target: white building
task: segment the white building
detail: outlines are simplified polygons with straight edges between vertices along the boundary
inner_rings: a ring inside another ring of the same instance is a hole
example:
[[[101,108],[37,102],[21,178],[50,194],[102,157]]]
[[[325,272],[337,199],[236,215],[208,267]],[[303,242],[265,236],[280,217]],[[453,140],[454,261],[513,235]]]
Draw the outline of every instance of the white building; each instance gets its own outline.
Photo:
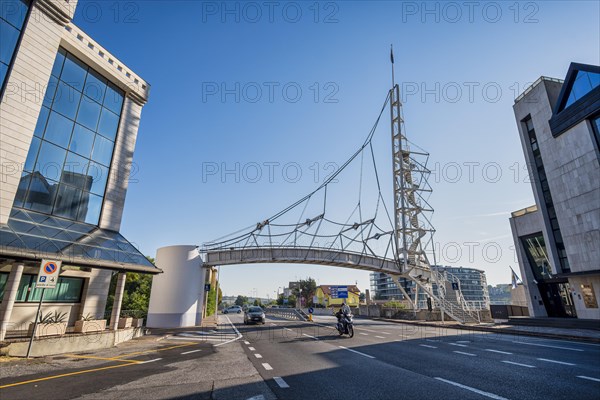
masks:
[[[3,0],[1,4],[0,27],[0,201],[0,340],[4,339],[7,329],[18,329],[33,320],[40,293],[33,284],[42,259],[61,260],[62,266],[57,288],[46,291],[44,312],[58,310],[68,313],[70,325],[87,313],[99,319],[103,316],[112,273],[120,272],[110,326],[114,330],[119,314],[126,271],[160,273],[119,231],[142,108],[148,98],[150,85],[71,22],[77,4],[77,0]]]
[[[530,315],[537,317],[576,317],[586,319],[600,319],[598,300],[600,294],[600,67],[572,63],[564,81],[542,77],[515,100],[514,111],[523,150],[530,175],[536,205],[512,213],[510,222],[521,273],[525,286]]]

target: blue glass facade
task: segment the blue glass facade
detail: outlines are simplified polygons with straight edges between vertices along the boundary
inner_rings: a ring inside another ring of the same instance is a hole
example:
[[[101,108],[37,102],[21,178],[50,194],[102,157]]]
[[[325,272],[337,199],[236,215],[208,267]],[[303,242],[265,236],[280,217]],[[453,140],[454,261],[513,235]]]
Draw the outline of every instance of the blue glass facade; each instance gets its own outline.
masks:
[[[600,74],[595,73],[587,71],[583,71],[579,70],[577,74],[567,101],[565,104],[565,108],[569,106],[590,92],[600,84]]]
[[[123,103],[125,93],[65,50],[60,48],[56,58],[27,158],[13,207],[28,209],[73,220],[97,225],[99,220]]]
[[[14,53],[20,38],[21,34],[28,12],[30,1],[20,0],[2,0],[0,3],[0,87],[3,88]]]

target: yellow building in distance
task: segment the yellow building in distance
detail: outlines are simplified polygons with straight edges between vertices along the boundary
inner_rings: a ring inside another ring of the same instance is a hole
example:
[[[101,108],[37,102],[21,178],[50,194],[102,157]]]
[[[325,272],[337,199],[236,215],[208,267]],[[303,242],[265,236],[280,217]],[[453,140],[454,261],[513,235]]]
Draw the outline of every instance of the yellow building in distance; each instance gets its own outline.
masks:
[[[315,295],[317,302],[315,303],[322,305],[326,307],[331,306],[340,306],[344,300],[350,306],[358,306],[360,301],[359,297],[360,295],[360,291],[356,285],[321,285],[317,287]],[[331,286],[347,286],[348,290],[348,299],[334,298],[331,297]]]

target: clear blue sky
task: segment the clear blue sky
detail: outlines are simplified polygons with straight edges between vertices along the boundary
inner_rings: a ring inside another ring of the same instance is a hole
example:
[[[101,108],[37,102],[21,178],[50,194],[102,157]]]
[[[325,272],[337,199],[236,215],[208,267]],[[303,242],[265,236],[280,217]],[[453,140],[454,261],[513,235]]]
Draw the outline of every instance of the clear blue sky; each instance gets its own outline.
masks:
[[[600,64],[600,7],[597,1],[507,2],[431,2],[323,2],[280,2],[271,9],[262,2],[148,1],[126,2],[80,1],[74,22],[152,85],[150,100],[143,111],[135,157],[136,173],[129,188],[121,232],[146,254],[154,255],[158,247],[176,244],[201,244],[262,220],[311,191],[325,175],[328,161],[340,165],[362,142],[377,115],[390,84],[389,45],[395,45],[396,79],[404,90],[404,108],[408,137],[431,153],[434,218],[442,264],[485,269],[490,284],[509,283],[509,265],[516,265],[508,220],[509,212],[531,205],[533,200],[512,110],[513,99],[541,75],[564,78],[570,62]],[[272,265],[223,267],[221,281],[225,294],[249,294],[254,290],[263,298],[295,279],[312,276],[321,284],[358,284],[360,289],[368,288],[369,278],[366,272],[316,266]],[[388,119],[384,119],[377,133],[377,158],[387,170],[381,171],[383,185],[392,186]],[[239,162],[240,182],[233,173],[221,177],[221,168],[235,169]],[[342,184],[354,191],[359,178],[349,176]],[[262,177],[256,177],[256,165],[261,166]],[[215,167],[220,170],[214,176],[206,173]],[[303,176],[295,177],[298,165]]]

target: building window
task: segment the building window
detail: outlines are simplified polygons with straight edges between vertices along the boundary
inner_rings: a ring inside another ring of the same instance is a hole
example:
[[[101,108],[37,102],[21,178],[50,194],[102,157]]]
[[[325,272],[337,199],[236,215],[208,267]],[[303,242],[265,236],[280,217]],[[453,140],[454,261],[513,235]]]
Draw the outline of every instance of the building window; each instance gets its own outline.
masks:
[[[100,215],[114,149],[124,96],[124,92],[73,56],[61,48],[58,53],[53,67],[47,90],[40,113],[13,206],[97,225]]]
[[[594,135],[594,137],[598,151],[600,151],[600,115],[597,115],[591,119],[591,123]]]
[[[566,108],[587,94],[600,84],[600,74],[586,71],[582,71],[578,71],[565,106]]]
[[[4,84],[14,56],[28,13],[30,1],[20,0],[2,0],[0,7],[0,87],[4,93]]]
[[[541,200],[545,203],[548,218],[550,222],[550,227],[554,240],[562,272],[570,272],[570,268],[560,228],[553,203],[552,195],[549,186],[541,154],[539,147],[535,130],[530,115],[522,121],[528,137],[539,182],[542,192]]]
[[[598,308],[598,305],[596,297],[594,291],[593,286],[590,282],[590,284],[581,284],[581,290],[584,302],[586,308]]]
[[[8,279],[9,273],[5,273],[3,272],[1,273],[0,274],[0,301],[2,301]]]
[[[84,282],[84,278],[63,277],[59,277],[56,288],[52,289],[45,289],[43,302],[53,303],[79,303],[81,300],[81,296]],[[37,275],[27,274],[23,274],[18,289],[16,299],[17,302],[39,302],[40,300],[42,289],[36,289],[35,286]]]
[[[552,273],[544,239],[541,232],[530,236],[521,238],[522,243],[534,276],[536,280],[540,281],[546,279],[552,278]]]

